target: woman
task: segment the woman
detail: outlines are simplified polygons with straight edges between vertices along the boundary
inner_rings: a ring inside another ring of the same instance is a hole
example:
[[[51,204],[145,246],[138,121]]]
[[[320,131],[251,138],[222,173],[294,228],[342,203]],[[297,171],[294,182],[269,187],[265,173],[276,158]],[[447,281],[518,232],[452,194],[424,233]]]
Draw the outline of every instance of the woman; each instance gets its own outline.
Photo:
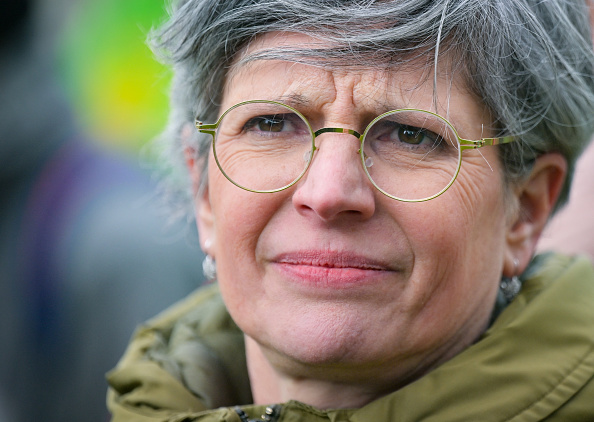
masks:
[[[574,162],[592,134],[594,105],[593,58],[585,4],[581,1],[281,1],[228,1],[186,0],[173,6],[171,19],[155,41],[174,68],[172,120],[164,139],[178,139],[190,174],[194,208],[208,273],[218,281],[142,327],[116,370],[110,374],[109,404],[115,420],[258,421],[421,421],[585,420],[594,413],[590,397],[594,394],[593,271],[587,260],[557,256],[532,257],[538,238],[553,210],[566,199]]]

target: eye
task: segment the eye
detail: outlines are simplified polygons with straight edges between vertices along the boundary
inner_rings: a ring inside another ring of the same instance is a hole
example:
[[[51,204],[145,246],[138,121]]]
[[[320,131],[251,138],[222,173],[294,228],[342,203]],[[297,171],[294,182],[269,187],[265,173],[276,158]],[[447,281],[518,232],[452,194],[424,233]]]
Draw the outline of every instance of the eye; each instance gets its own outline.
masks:
[[[282,133],[280,132],[288,133],[297,131],[301,129],[295,117],[291,116],[275,114],[276,115],[271,115],[257,116],[250,119],[244,124],[244,130],[247,131],[269,133]]]
[[[274,116],[272,117],[263,117],[257,118],[256,117],[257,121],[256,125],[259,130],[267,132],[281,132],[285,125],[285,121],[281,118]]]
[[[380,121],[373,126],[373,131],[368,134],[368,138],[383,142],[389,142],[395,144],[399,144],[403,147],[408,146],[412,147],[417,146],[434,147],[440,144],[442,140],[440,136],[430,130],[410,125],[406,125],[391,121]]]
[[[419,145],[426,141],[430,141],[433,143],[437,137],[436,135],[431,133],[434,136],[429,136],[429,133],[425,129],[418,128],[411,126],[401,125],[398,129],[398,139],[402,142],[413,145]]]

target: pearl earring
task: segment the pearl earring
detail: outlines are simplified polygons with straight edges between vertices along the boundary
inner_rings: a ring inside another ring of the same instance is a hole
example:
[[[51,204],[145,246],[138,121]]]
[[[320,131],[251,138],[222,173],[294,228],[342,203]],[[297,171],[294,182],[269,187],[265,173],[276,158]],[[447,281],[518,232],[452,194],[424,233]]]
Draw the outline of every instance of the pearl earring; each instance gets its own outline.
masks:
[[[204,242],[204,251],[206,255],[203,261],[202,266],[203,273],[206,279],[210,281],[215,280],[217,275],[216,272],[216,261],[209,252],[212,245],[211,239],[206,239]]]
[[[207,280],[212,281],[216,279],[217,275],[216,265],[216,261],[214,259],[211,255],[207,254],[203,261],[202,266],[203,273]]]
[[[517,296],[521,289],[522,285],[521,281],[518,276],[517,272],[519,265],[519,261],[516,259],[514,259],[514,274],[511,278],[503,277],[500,284],[500,289],[508,303],[510,302]]]

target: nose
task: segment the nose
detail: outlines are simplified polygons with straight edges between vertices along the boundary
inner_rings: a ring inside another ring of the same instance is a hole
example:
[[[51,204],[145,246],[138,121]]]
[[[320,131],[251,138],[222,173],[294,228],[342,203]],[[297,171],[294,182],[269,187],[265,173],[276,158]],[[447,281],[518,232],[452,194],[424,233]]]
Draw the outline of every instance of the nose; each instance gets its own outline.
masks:
[[[325,222],[348,216],[363,220],[372,216],[375,211],[375,193],[371,184],[363,170],[358,152],[360,145],[357,137],[347,133],[326,133],[316,138],[316,142],[319,146],[308,171],[298,185],[292,197],[293,204],[301,215],[315,214]]]

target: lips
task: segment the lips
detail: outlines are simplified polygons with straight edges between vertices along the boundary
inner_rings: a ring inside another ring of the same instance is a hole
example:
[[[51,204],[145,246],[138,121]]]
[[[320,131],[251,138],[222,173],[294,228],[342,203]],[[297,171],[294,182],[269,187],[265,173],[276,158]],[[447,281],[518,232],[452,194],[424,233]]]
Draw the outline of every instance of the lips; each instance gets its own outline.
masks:
[[[347,288],[372,284],[377,282],[396,271],[387,264],[377,260],[349,252],[303,251],[285,253],[277,256],[272,263],[280,272],[294,282],[324,288]]]

